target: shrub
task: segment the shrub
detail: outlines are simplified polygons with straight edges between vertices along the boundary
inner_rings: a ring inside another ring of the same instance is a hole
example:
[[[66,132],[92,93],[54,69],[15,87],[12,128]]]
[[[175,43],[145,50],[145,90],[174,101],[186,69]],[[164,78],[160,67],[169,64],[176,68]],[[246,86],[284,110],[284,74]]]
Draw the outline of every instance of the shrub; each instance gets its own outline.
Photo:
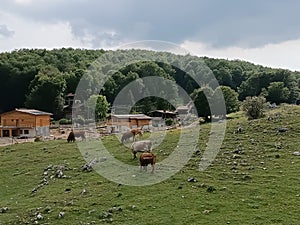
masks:
[[[167,120],[166,118],[165,124],[168,126],[170,126],[174,124],[174,120],[172,118],[168,118]]]
[[[59,124],[62,125],[67,124],[71,124],[72,123],[71,120],[64,118],[63,118],[59,120]]]
[[[255,96],[253,97],[246,97],[242,104],[242,110],[245,112],[248,119],[255,119],[263,117],[265,108],[266,108],[266,100],[264,97],[260,96],[259,97]]]

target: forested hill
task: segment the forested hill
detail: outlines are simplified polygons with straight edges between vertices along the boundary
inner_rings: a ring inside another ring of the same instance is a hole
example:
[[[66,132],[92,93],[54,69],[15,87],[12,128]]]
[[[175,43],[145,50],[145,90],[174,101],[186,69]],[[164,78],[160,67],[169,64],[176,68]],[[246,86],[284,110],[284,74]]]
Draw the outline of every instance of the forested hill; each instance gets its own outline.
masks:
[[[88,67],[99,57],[106,52],[103,50],[93,50],[65,48],[52,50],[38,49],[24,49],[0,54],[0,92],[1,96],[0,101],[0,112],[4,112],[15,108],[22,107],[34,108],[52,112],[57,119],[62,116],[65,95],[68,93],[74,93],[78,83]],[[273,69],[238,60],[230,61],[222,59],[203,58],[187,55],[180,58],[181,60],[180,64],[191,66],[198,60],[204,60],[205,64],[209,67],[219,82],[220,85],[229,87],[238,94],[238,100],[242,100],[249,96],[255,96],[262,95],[266,97],[268,101],[279,103],[283,102],[292,103],[298,98],[300,82],[300,72],[278,69]],[[109,103],[112,103],[118,91],[127,84],[136,78],[154,75],[163,77],[175,80],[180,86],[186,90],[188,94],[192,94],[199,87],[187,73],[173,66],[158,62],[139,62],[135,64],[127,66],[114,74],[114,76],[107,83],[102,93],[107,99]],[[123,57],[127,55],[134,56],[135,52],[140,52],[140,50],[128,50],[123,52]],[[152,51],[143,51],[143,54],[152,54]],[[198,70],[193,70],[197,75],[197,71],[201,74],[201,68]],[[169,54],[168,57],[176,57],[176,55]]]

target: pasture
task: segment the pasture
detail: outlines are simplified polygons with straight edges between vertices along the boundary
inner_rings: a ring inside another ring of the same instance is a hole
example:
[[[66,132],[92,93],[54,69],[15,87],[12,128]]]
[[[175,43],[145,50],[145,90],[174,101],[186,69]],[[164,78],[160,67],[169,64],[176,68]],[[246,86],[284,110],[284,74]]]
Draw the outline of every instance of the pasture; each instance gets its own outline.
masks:
[[[300,128],[300,107],[285,105],[279,108],[268,111],[265,118],[249,121],[240,113],[232,114],[227,122],[227,128],[225,138],[220,151],[215,160],[205,171],[199,171],[198,164],[205,147],[210,131],[210,124],[202,124],[199,139],[199,152],[195,152],[183,169],[168,179],[153,185],[137,187],[128,186],[112,182],[104,178],[94,171],[83,171],[82,167],[86,162],[77,147],[77,143],[68,143],[64,140],[17,144],[0,147],[0,224],[117,224],[158,225],[179,224],[203,225],[227,224],[242,225],[253,224],[281,224],[288,225],[299,224],[300,218],[299,210],[300,206],[300,157],[293,153],[300,150],[299,142]],[[113,136],[109,136],[101,138],[104,144],[116,158],[127,164],[138,166],[138,160],[132,160],[131,150],[123,145]],[[177,144],[180,130],[169,130],[166,135],[163,142],[152,150],[157,156],[157,169],[159,174],[159,162],[170,154]],[[158,174],[150,174],[150,167],[149,172],[144,174],[150,177]],[[279,132],[280,128],[286,128],[284,132]]]

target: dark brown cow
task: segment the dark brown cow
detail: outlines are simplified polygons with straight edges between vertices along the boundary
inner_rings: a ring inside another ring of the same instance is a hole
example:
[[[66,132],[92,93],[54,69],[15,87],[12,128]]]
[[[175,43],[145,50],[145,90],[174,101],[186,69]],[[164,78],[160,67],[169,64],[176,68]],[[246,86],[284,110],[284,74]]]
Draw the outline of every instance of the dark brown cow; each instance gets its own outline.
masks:
[[[82,140],[86,140],[85,133],[84,131],[78,131],[74,132],[73,129],[69,134],[67,139],[68,143],[71,142],[75,142],[76,138],[81,137]]]
[[[67,139],[68,144],[70,142],[75,142],[75,135],[73,131],[71,131],[68,136]]]
[[[147,167],[149,163],[150,164],[152,165],[152,169],[151,173],[154,173],[155,166],[156,160],[156,155],[152,154],[154,153],[149,152],[145,152],[140,155],[140,168],[142,171],[142,167],[145,171],[147,171]]]

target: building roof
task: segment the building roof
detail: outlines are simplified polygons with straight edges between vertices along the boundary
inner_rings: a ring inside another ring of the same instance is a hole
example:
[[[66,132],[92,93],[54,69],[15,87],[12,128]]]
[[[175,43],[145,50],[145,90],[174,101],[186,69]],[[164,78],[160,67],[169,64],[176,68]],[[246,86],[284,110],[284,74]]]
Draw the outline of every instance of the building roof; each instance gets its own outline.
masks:
[[[25,113],[33,115],[52,115],[54,114],[38,110],[32,109],[28,109],[23,108],[19,109],[15,109],[15,110],[3,113],[1,115],[7,114],[15,111],[23,113]]]
[[[115,117],[119,119],[130,119],[128,118],[133,119],[147,119],[151,120],[152,118],[143,114],[113,114],[112,117]]]

